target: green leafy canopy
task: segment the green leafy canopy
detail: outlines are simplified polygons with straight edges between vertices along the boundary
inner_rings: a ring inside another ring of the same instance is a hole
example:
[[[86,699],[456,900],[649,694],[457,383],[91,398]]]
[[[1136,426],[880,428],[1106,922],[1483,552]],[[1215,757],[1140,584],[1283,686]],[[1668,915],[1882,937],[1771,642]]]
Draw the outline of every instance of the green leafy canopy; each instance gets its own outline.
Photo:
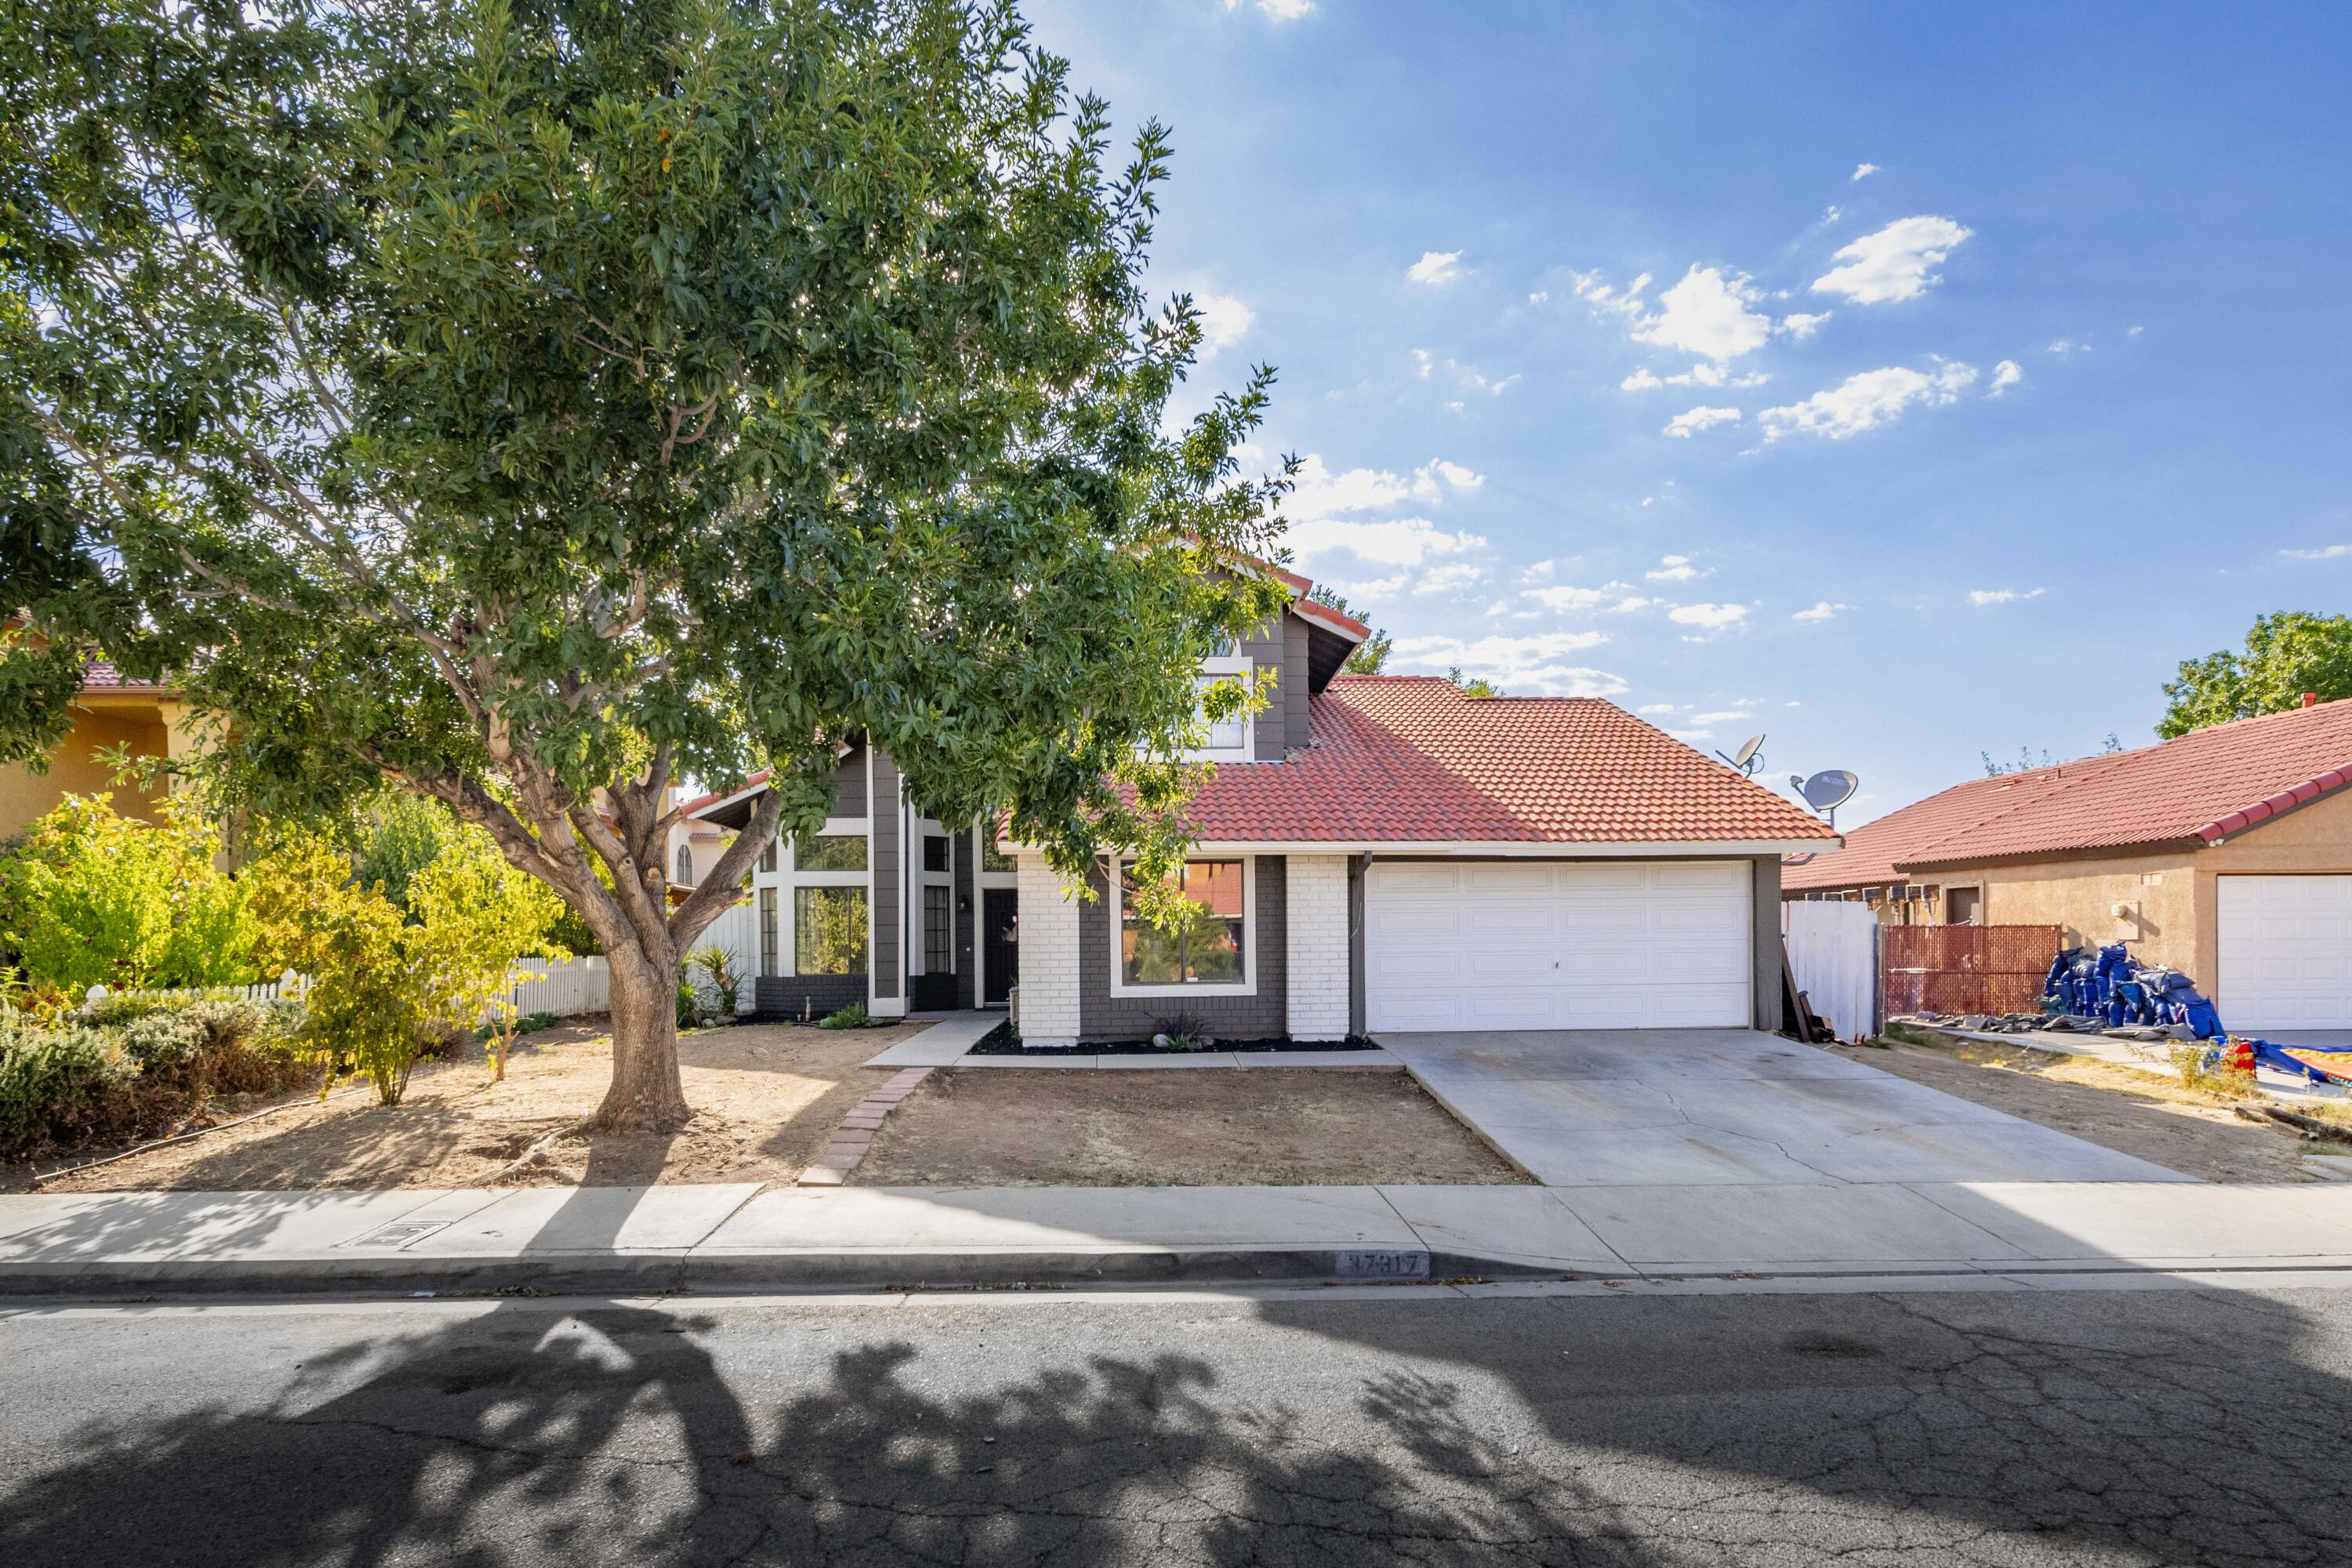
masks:
[[[1147,123],[1123,167],[1108,166],[1109,112],[1033,43],[1013,6],[914,0],[341,6],[192,0],[61,0],[0,15],[0,454],[17,458],[0,493],[0,570],[30,621],[0,664],[0,726],[22,740],[53,725],[62,652],[101,646],[138,675],[170,678],[212,725],[206,765],[227,800],[322,818],[392,783],[446,802],[572,902],[606,949],[641,948],[670,991],[678,955],[734,894],[736,864],[669,911],[662,858],[676,784],[776,771],[751,839],[821,818],[838,737],[864,731],[898,759],[921,807],[946,821],[999,806],[1066,872],[1111,846],[1173,859],[1197,661],[1213,643],[1278,615],[1286,590],[1236,559],[1270,553],[1283,476],[1243,478],[1234,454],[1265,406],[1269,369],[1175,429],[1166,411],[1200,342],[1189,299],[1152,304],[1143,270],[1171,139]]]
[[[2164,685],[2168,708],[2158,725],[2158,734],[2169,738],[2220,722],[2294,709],[2307,691],[2326,701],[2352,696],[2352,616],[2284,612],[2257,617],[2241,652],[2225,649],[2179,663],[2178,679]]]

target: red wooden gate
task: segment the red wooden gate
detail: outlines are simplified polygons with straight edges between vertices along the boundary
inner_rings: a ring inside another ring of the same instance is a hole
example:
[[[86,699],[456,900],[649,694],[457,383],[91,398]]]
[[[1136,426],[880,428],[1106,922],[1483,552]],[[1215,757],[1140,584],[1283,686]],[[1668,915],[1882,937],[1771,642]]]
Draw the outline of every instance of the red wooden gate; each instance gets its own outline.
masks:
[[[1884,927],[1882,971],[1885,1016],[1927,1012],[1953,1015],[2036,1011],[2049,968],[2061,948],[2061,928],[2055,925],[1945,925]]]

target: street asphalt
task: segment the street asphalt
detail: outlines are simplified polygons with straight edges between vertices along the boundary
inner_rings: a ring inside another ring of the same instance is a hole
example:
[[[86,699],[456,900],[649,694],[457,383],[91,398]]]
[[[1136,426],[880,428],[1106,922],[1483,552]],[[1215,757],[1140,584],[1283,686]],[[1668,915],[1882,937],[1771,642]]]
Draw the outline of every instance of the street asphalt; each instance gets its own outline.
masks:
[[[958,1297],[30,1306],[0,1312],[0,1564],[782,1563],[2346,1563],[2352,1551],[2352,1289],[2119,1288],[2085,1281],[2060,1289],[1525,1288],[1475,1299],[1431,1289],[1076,1298],[1037,1293]]]

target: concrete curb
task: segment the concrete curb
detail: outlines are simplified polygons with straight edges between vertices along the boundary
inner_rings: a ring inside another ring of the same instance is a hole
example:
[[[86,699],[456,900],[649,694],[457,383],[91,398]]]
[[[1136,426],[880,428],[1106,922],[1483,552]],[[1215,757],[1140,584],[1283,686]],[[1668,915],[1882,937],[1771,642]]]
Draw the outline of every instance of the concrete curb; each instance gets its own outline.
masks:
[[[2078,1276],[2116,1278],[2246,1273],[2352,1274],[2352,1255],[2287,1258],[1814,1262],[1765,1267],[1717,1262],[1641,1268],[1502,1258],[1436,1249],[1213,1246],[1062,1249],[604,1253],[491,1258],[409,1258],[121,1261],[0,1265],[0,1301],[247,1296],[395,1298],[519,1295],[667,1295],[820,1292],[843,1290],[940,1291],[1199,1284],[1411,1285],[1477,1280],[1681,1281],[1817,1281],[1912,1276],[1975,1279]]]

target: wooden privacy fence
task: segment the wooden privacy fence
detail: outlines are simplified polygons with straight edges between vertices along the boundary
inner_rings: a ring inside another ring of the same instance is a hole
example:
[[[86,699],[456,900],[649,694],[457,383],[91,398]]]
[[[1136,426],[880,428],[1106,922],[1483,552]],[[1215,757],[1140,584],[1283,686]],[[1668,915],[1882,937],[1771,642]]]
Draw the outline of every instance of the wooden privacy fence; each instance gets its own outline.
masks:
[[[2001,925],[1888,926],[1882,931],[1884,1009],[1886,1016],[1927,1012],[1948,1015],[1991,1014],[2037,1011],[2048,971],[2061,946],[2061,928],[2054,925]]]

